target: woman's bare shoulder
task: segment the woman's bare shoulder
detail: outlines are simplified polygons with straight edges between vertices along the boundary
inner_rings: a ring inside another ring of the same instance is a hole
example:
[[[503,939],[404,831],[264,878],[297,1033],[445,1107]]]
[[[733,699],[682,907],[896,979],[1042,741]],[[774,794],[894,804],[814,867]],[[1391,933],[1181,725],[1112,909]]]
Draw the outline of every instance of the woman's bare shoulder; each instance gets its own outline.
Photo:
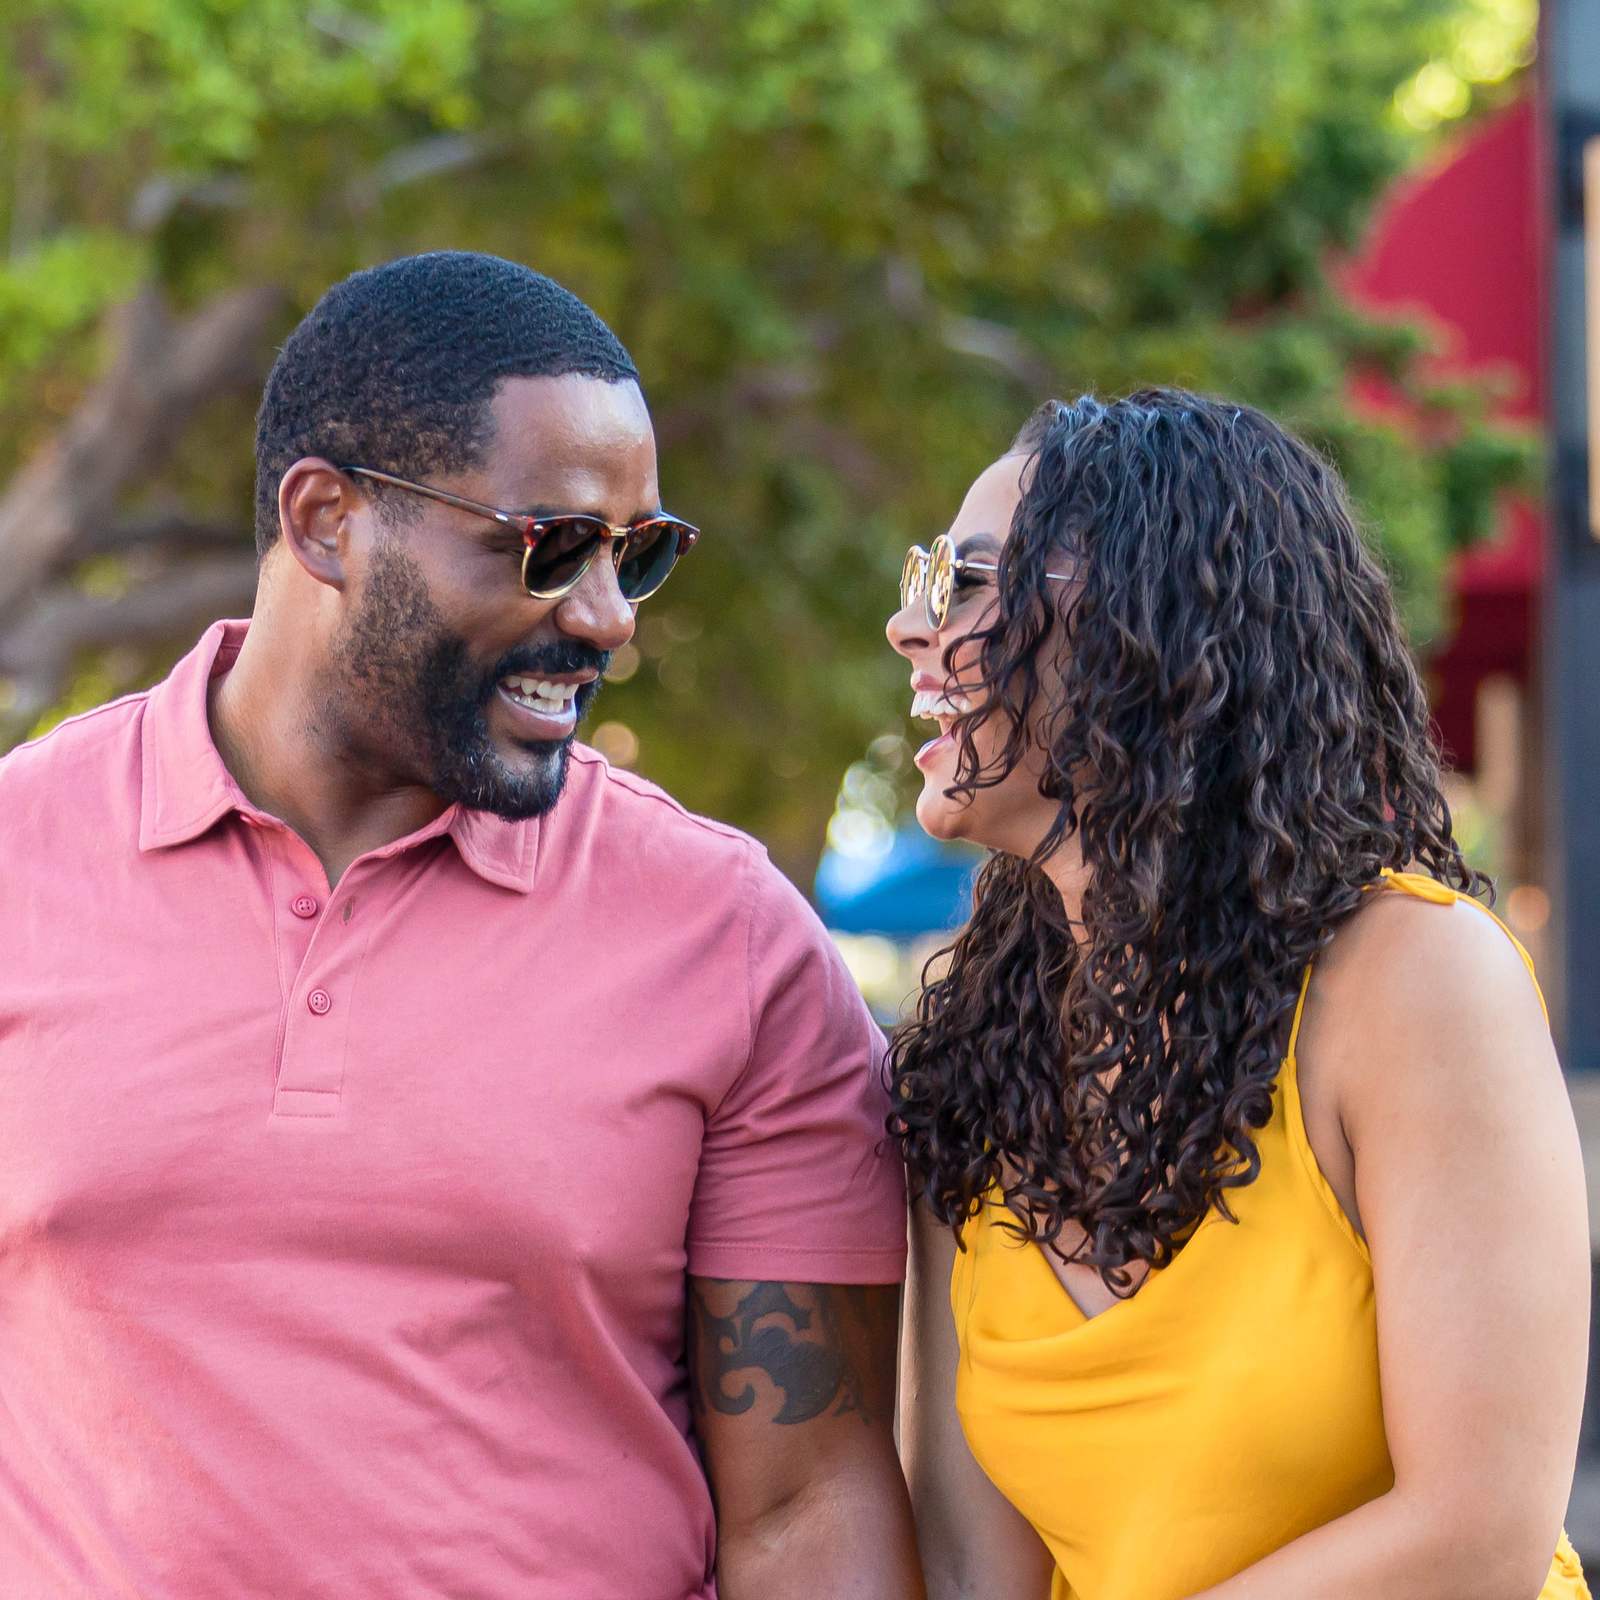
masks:
[[[1472,1079],[1486,1090],[1527,1088],[1529,1073],[1559,1076],[1539,990],[1516,943],[1482,906],[1463,900],[1434,901],[1391,889],[1377,893],[1337,933],[1313,975],[1316,1069],[1339,1099],[1394,1094],[1396,1073],[1405,1068],[1407,1102],[1425,1104],[1430,1097],[1458,1096]]]

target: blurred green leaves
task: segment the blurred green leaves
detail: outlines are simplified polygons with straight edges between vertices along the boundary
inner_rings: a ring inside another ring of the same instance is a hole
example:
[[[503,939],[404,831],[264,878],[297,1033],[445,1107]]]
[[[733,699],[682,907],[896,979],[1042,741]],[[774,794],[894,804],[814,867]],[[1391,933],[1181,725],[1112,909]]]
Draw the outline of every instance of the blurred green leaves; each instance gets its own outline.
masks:
[[[1438,626],[1440,572],[1449,549],[1484,529],[1496,490],[1528,469],[1527,447],[1485,428],[1483,395],[1429,390],[1421,335],[1369,322],[1339,303],[1323,276],[1330,253],[1352,243],[1381,188],[1424,148],[1396,98],[1430,62],[1486,62],[1484,8],[1511,0],[1209,0],[675,0],[12,0],[0,31],[0,473],[12,473],[69,414],[100,363],[100,315],[152,280],[182,309],[243,282],[281,285],[298,314],[336,277],[379,258],[440,245],[494,250],[545,269],[597,305],[638,359],[661,435],[665,502],[707,529],[699,551],[641,618],[639,668],[601,702],[638,739],[639,765],[691,803],[755,829],[797,870],[818,847],[841,769],[902,718],[904,675],[880,638],[904,545],[935,532],[1042,393],[1178,381],[1259,402],[1335,451],[1399,576],[1419,637]],[[226,396],[200,418],[163,470],[128,494],[235,516],[248,539],[251,406]],[[1426,414],[1425,429],[1355,416],[1346,398],[1352,373],[1377,372]],[[121,658],[124,674],[158,670],[160,653]]]

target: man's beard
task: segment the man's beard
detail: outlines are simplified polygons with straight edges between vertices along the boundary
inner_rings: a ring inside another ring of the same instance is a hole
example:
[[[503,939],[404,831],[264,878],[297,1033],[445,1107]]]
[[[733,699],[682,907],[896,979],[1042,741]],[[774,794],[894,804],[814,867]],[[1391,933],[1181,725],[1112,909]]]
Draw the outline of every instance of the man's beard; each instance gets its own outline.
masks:
[[[513,820],[542,815],[554,806],[564,787],[571,738],[519,744],[531,759],[527,766],[510,766],[495,749],[488,730],[487,709],[502,679],[514,672],[537,678],[593,670],[597,678],[580,689],[575,700],[576,720],[581,721],[597,692],[610,655],[570,639],[539,648],[516,647],[485,671],[474,668],[465,640],[447,630],[420,570],[393,537],[380,543],[349,627],[335,649],[334,679],[323,705],[329,722],[341,728],[348,743],[408,772],[448,804],[456,802]]]

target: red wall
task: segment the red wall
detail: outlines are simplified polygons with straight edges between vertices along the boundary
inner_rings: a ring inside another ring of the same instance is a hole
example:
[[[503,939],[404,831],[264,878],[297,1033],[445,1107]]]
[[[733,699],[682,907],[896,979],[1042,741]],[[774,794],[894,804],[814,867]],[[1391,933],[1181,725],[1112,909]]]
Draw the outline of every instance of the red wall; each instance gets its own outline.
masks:
[[[1440,353],[1435,366],[1441,375],[1500,383],[1506,393],[1495,409],[1507,419],[1538,425],[1544,419],[1545,391],[1542,363],[1544,270],[1538,110],[1532,95],[1472,129],[1428,168],[1400,182],[1379,210],[1360,255],[1338,269],[1339,282],[1368,311],[1418,317],[1433,327]],[[1470,769],[1474,762],[1473,715],[1477,684],[1487,674],[1504,671],[1527,683],[1534,652],[1543,537],[1541,511],[1533,502],[1508,503],[1493,537],[1453,560],[1450,581],[1454,629],[1429,660],[1431,694],[1446,745],[1458,764]],[[1356,384],[1356,403],[1390,412],[1395,400],[1375,381]]]

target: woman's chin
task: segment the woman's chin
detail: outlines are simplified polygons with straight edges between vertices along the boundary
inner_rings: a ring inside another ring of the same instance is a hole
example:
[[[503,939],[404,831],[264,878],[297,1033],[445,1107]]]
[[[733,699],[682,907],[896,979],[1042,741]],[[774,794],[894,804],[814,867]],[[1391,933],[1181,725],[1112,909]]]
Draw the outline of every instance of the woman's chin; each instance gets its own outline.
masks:
[[[916,820],[926,834],[943,841],[969,840],[971,836],[968,830],[971,806],[946,796],[944,791],[951,780],[942,777],[929,779],[917,800],[915,808]]]
[[[929,837],[945,842],[959,842],[1028,859],[1055,821],[1055,807],[1044,801],[1020,817],[1013,808],[994,804],[995,790],[980,791],[975,801],[965,797],[949,797],[945,792],[954,782],[954,774],[928,773],[915,805],[916,822]]]

